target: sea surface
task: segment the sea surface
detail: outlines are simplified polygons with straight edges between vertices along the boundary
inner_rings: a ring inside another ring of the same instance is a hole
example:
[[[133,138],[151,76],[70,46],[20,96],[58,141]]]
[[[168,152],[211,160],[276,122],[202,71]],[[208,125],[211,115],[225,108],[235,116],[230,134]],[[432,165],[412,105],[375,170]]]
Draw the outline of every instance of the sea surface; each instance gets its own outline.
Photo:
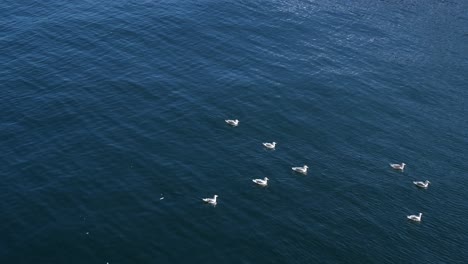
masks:
[[[182,1],[130,0],[2,0],[0,8],[0,264],[43,264],[194,263],[468,263],[468,2],[464,0],[349,0],[186,0]],[[204,205],[200,198],[219,195],[217,206]],[[432,182],[427,190],[417,188],[411,182],[424,179]],[[295,174],[290,167],[309,165],[308,175]],[[422,223],[407,222],[406,215],[423,213]],[[393,171],[388,163],[406,162],[405,172]],[[251,179],[269,177],[268,187],[257,187]],[[264,150],[262,142],[278,142],[275,151]],[[240,119],[239,127],[229,127],[224,119]]]

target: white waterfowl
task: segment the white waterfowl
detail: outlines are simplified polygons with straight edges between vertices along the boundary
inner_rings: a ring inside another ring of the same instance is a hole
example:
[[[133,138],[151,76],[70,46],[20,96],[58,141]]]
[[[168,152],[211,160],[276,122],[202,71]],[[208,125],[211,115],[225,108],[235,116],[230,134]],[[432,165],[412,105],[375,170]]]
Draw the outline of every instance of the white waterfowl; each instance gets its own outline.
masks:
[[[422,217],[422,213],[419,213],[419,215],[408,215],[407,218],[412,221],[419,222],[420,222]]]
[[[257,184],[261,186],[267,186],[268,184],[268,180],[270,180],[266,177],[263,179],[253,179],[252,181]]]
[[[277,142],[273,142],[271,143],[262,143],[266,148],[271,149],[275,149],[276,143]]]
[[[292,167],[292,170],[299,173],[306,174],[307,174],[308,168],[308,167],[309,166],[305,165],[302,167]]]
[[[426,180],[425,182],[420,181],[416,181],[412,182],[418,187],[423,188],[428,188],[428,187],[430,183],[430,181]]]
[[[229,120],[225,120],[226,123],[232,126],[238,126],[239,122],[239,120],[235,119],[236,120],[232,120],[228,119]]]
[[[212,198],[203,198],[202,200],[206,203],[213,204],[211,205],[216,205],[217,203],[217,199],[218,195],[214,195],[214,197]]]
[[[403,171],[406,165],[405,163],[400,163],[402,164],[390,164],[391,167],[396,170],[400,170]]]

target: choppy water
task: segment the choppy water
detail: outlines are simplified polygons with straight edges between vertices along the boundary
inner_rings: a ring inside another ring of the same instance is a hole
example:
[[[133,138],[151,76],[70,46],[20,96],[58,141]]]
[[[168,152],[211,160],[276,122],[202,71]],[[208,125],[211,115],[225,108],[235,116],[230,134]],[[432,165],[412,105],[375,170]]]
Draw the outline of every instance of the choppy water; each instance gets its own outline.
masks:
[[[7,0],[0,3],[0,148],[1,152],[0,217],[0,263],[414,263],[466,263],[468,239],[467,165],[468,3],[464,1],[380,1],[368,0],[346,1],[158,1],[144,0],[62,1]],[[220,195],[217,207],[205,206],[199,199],[216,194]],[[289,167],[309,164],[308,176],[295,175]],[[418,190],[410,182],[429,179],[432,183],[428,190]],[[389,162],[407,162],[405,173],[390,170]],[[270,177],[268,188],[255,187],[250,179]],[[406,222],[406,214],[424,213],[421,224]],[[261,142],[278,141],[276,151],[264,151]],[[223,123],[226,118],[240,118],[240,127],[232,128]]]

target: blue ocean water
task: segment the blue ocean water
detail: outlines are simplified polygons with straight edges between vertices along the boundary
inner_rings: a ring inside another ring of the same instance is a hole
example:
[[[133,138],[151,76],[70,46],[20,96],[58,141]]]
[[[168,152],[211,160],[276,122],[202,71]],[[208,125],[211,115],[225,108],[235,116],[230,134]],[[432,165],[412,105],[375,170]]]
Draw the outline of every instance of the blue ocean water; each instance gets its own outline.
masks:
[[[0,148],[1,152],[0,217],[0,263],[417,263],[466,263],[468,239],[467,165],[468,149],[468,4],[465,0],[441,1],[356,0],[352,1],[323,0],[179,1],[134,0],[70,1],[5,0],[0,2]],[[291,167],[307,164],[311,168],[307,176],[292,173]],[[426,190],[417,189],[411,181],[428,179],[433,184]],[[201,198],[219,194],[217,207],[202,204]],[[250,179],[269,177],[269,187],[259,189]],[[423,213],[422,223],[408,223],[405,215]],[[407,162],[405,172],[391,170],[388,163]],[[228,118],[239,118],[241,124],[233,129],[223,122]],[[275,151],[266,151],[260,143],[276,141],[278,145]]]

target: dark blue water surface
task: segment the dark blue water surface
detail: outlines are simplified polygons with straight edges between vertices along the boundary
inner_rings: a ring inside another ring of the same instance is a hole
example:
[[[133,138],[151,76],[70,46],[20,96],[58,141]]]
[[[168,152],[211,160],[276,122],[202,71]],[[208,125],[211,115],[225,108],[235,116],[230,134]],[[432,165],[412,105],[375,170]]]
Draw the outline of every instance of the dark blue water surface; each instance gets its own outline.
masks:
[[[468,227],[468,2],[464,0],[442,1],[355,0],[185,1],[128,0],[76,1],[5,0],[0,2],[0,177],[0,263],[406,263],[468,263]],[[308,176],[293,174],[291,166],[310,165]],[[428,179],[433,183],[427,190],[417,189],[411,181]],[[219,194],[217,207],[202,204],[201,198]],[[266,177],[271,180],[267,188],[256,187],[250,179]],[[406,215],[424,213],[421,224],[407,222]],[[388,163],[407,162],[405,172],[393,171]],[[277,141],[276,151],[265,151],[260,143]],[[228,118],[239,118],[241,124],[234,129],[223,122]]]

